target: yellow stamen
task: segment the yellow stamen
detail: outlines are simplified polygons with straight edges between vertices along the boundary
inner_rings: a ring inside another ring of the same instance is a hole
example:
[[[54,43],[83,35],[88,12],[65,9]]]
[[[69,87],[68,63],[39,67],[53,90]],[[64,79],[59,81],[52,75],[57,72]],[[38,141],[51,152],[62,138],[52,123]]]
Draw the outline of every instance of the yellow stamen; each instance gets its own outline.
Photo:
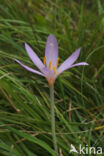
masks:
[[[59,58],[58,57],[56,65],[58,66],[59,62]]]
[[[54,66],[53,68],[55,76],[57,74],[57,70]]]
[[[47,68],[51,69],[52,61],[49,62],[49,67]]]
[[[43,63],[45,66],[46,62],[46,55],[43,60]]]

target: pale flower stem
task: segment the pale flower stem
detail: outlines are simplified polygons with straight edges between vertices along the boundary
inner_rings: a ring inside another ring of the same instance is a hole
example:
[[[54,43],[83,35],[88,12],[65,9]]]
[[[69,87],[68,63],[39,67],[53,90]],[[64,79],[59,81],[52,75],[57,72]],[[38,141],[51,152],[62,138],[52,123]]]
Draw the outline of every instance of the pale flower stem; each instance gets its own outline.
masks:
[[[50,95],[51,109],[51,122],[52,134],[53,140],[54,148],[57,154],[58,154],[58,151],[56,137],[55,124],[55,117],[54,104],[54,85],[51,85],[50,88]]]

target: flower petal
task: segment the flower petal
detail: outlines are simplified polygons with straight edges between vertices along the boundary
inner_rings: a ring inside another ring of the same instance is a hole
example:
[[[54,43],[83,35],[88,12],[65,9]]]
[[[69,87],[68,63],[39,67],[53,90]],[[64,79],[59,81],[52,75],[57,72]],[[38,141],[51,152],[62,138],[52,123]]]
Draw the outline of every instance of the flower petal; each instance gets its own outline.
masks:
[[[57,41],[54,35],[51,34],[50,36],[49,34],[46,44],[45,54],[46,58],[46,62],[47,68],[49,66],[49,62],[52,61],[52,67],[56,67],[58,56],[58,46]]]
[[[50,70],[46,67],[45,66],[42,70],[42,73],[46,76],[44,77],[50,78],[54,78],[55,77],[54,70]]]
[[[80,52],[80,48],[76,50],[72,55],[67,58],[69,59],[67,59],[62,63],[58,69],[59,73],[69,68],[70,68],[71,65],[76,61],[79,56]]]
[[[60,72],[58,69],[58,75],[62,73],[64,71],[73,67],[77,66],[86,65],[90,65],[88,63],[84,62],[79,62],[81,63],[74,64],[64,70],[60,70]]]
[[[25,68],[27,70],[31,72],[35,73],[39,75],[44,76],[44,74],[42,74],[42,73],[35,70],[21,63],[19,60],[15,59],[15,61]]]
[[[42,62],[38,56],[37,55],[28,44],[25,43],[25,47],[28,54],[28,55],[35,65],[41,70],[43,67],[44,69],[44,66]]]

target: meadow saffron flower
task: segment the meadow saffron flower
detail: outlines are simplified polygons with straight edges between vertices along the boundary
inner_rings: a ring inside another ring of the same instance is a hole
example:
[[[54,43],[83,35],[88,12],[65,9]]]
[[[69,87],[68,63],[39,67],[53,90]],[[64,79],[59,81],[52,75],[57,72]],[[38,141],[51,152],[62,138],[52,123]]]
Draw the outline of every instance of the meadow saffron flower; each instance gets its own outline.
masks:
[[[49,84],[50,91],[50,95],[51,111],[51,121],[52,133],[54,149],[57,155],[58,156],[58,151],[56,135],[55,126],[55,120],[54,103],[54,83],[58,75],[59,75],[64,71],[70,68],[77,66],[84,65],[89,65],[85,62],[81,62],[76,64],[73,64],[77,59],[80,53],[80,48],[78,49],[69,57],[58,67],[59,60],[58,53],[58,46],[56,38],[52,35],[49,35],[49,36],[46,43],[45,56],[43,62],[42,64],[42,62],[36,54],[31,48],[28,44],[25,44],[25,47],[28,54],[30,58],[33,62],[39,69],[39,71],[33,69],[23,64],[19,61],[16,59],[14,60],[26,69],[29,70],[29,71],[45,77],[47,80]]]
[[[22,66],[29,71],[45,77],[47,80],[50,86],[51,85],[55,82],[55,81],[58,75],[59,75],[64,71],[70,68],[77,66],[84,65],[89,65],[85,62],[81,62],[76,64],[73,64],[77,59],[79,56],[80,52],[80,48],[78,49],[69,57],[58,67],[59,62],[58,51],[58,46],[57,41],[54,35],[50,34],[52,35],[49,35],[46,43],[45,54],[45,58],[44,56],[43,64],[42,62],[35,52],[32,49],[26,42],[25,44],[25,48],[30,58],[33,62],[38,68],[40,71],[35,70],[21,63],[19,60],[16,59],[14,60]]]

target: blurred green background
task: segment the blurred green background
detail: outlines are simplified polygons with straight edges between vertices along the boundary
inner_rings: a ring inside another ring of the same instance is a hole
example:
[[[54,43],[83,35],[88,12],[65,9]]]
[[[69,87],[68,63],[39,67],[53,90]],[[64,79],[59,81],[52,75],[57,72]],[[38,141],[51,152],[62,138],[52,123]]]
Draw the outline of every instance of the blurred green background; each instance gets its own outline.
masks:
[[[59,152],[59,156],[77,156],[73,153],[69,154],[71,143],[79,150],[79,144],[86,146],[102,147],[104,151],[104,1],[102,0],[45,0],[0,0],[0,156],[56,156],[53,147],[51,132],[49,92],[48,82],[42,77],[34,74],[27,71],[14,61],[14,58],[16,58],[25,64],[35,69],[35,67],[27,55],[24,45],[25,42],[30,45],[43,61],[46,40],[49,34],[54,34],[58,41],[59,49],[60,63],[73,53],[77,48],[81,47],[81,53],[77,62],[84,61],[88,62],[90,66],[84,67],[76,67],[62,73],[55,82],[55,100],[56,122],[56,129]]]

